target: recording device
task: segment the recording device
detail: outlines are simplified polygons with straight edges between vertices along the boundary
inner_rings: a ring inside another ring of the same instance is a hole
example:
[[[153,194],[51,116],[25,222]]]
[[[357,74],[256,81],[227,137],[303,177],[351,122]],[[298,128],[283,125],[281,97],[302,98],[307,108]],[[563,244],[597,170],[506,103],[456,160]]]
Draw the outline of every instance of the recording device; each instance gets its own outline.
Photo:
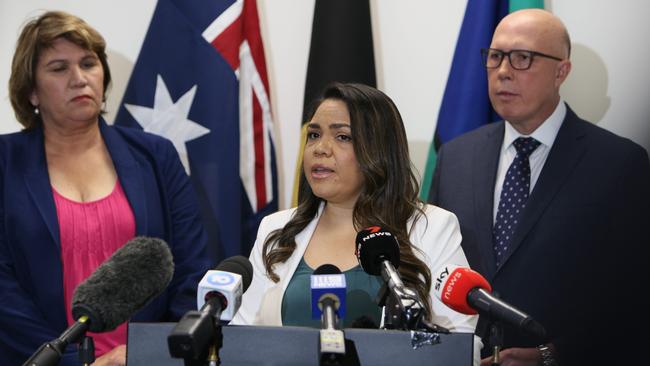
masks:
[[[423,322],[426,317],[425,308],[416,291],[405,286],[397,269],[400,263],[400,256],[399,245],[395,236],[391,233],[378,226],[373,226],[360,231],[356,238],[356,255],[362,268],[368,274],[377,276],[381,275],[385,282],[386,289],[383,290],[381,305],[385,305],[384,328],[390,328],[412,330],[427,328]],[[435,331],[446,331],[441,327]]]
[[[129,241],[104,262],[83,282],[75,290],[72,301],[72,314],[76,322],[63,332],[59,338],[43,344],[22,366],[57,365],[68,344],[81,341],[87,331],[98,332],[105,332],[113,330],[165,290],[173,275],[174,267],[172,254],[167,244],[162,239],[142,237],[136,237]]]
[[[217,350],[220,346],[221,337],[220,321],[230,321],[241,305],[241,299],[242,295],[250,285],[253,277],[253,271],[251,263],[245,256],[234,256],[224,260],[213,270],[207,271],[198,285],[197,294],[197,306],[200,310],[187,312],[176,325],[168,337],[168,347],[171,356],[175,358],[183,358],[187,360],[196,360],[205,359],[211,344],[215,344]]]
[[[227,258],[223,261],[213,270],[207,272],[199,283],[197,290],[197,308],[200,309],[204,307],[209,300],[216,296],[220,297],[224,306],[218,318],[223,321],[229,321],[233,318],[240,306],[242,295],[250,285],[253,277],[253,269],[251,263],[246,257],[240,255]]]
[[[343,332],[340,328],[340,319],[345,316],[346,289],[345,275],[343,275],[338,267],[330,264],[323,264],[316,269],[311,277],[312,318],[321,318],[321,325],[319,347],[320,361],[321,365],[340,365],[345,355],[345,341]]]
[[[479,273],[468,268],[447,264],[434,274],[434,295],[452,309],[461,313],[471,315],[479,313],[492,319],[509,324],[531,335],[541,339],[545,339],[545,330],[541,324],[536,321],[530,316],[511,305],[499,299],[490,293],[492,289],[487,280]]]

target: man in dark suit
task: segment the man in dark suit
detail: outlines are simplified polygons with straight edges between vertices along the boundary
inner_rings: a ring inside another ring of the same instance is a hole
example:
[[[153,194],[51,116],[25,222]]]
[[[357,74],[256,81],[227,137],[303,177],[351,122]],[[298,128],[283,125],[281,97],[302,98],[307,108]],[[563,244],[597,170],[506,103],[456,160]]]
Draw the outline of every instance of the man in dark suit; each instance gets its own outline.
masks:
[[[464,250],[472,267],[483,274],[503,300],[528,313],[545,326],[548,338],[541,340],[504,326],[503,349],[500,354],[502,365],[564,365],[639,364],[647,315],[633,315],[648,309],[632,286],[642,278],[648,278],[638,266],[649,243],[646,226],[650,224],[650,164],[647,152],[640,146],[581,119],[561,99],[559,89],[571,70],[569,36],[561,21],[546,11],[531,9],[511,13],[497,26],[489,49],[481,51],[488,75],[489,95],[494,109],[506,121],[490,124],[468,133],[444,145],[440,150],[429,202],[456,213],[460,222]],[[485,333],[487,319],[481,318],[477,330],[485,343],[483,354],[488,357],[493,347]],[[485,358],[481,365],[490,365],[491,359]]]

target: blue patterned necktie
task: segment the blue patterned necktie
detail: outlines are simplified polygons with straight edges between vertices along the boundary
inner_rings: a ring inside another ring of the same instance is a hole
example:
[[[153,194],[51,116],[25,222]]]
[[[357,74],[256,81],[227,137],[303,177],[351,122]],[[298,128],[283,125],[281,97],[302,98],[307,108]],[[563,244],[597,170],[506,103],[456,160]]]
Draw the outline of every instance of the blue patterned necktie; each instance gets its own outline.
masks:
[[[529,157],[532,153],[540,144],[540,142],[530,137],[521,137],[512,142],[517,151],[516,156],[507,171],[500,196],[495,223],[493,229],[493,239],[496,264],[498,268],[502,264],[503,259],[509,248],[516,227],[520,220],[521,216],[526,204],[530,189],[530,170]]]

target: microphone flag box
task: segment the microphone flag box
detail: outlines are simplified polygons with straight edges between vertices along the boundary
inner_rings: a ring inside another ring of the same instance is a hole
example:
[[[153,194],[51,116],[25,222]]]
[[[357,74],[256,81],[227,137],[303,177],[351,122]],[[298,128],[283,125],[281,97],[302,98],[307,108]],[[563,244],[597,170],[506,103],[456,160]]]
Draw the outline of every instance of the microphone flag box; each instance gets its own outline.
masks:
[[[477,314],[477,311],[468,304],[468,295],[473,288],[482,288],[491,291],[491,285],[478,273],[469,268],[451,264],[447,264],[435,273],[433,277],[433,293],[439,300],[449,307],[461,313],[470,315]]]
[[[197,291],[197,309],[201,309],[206,301],[206,296],[211,292],[217,292],[225,298],[227,303],[226,307],[222,312],[220,319],[226,321],[231,320],[240,306],[243,291],[242,288],[242,277],[238,274],[230,272],[215,270],[208,270],[199,283]]]
[[[337,312],[339,318],[344,318],[346,310],[346,283],[344,274],[321,274],[319,275],[311,275],[311,293],[312,319],[320,319],[323,310],[319,303],[327,297],[334,299]]]

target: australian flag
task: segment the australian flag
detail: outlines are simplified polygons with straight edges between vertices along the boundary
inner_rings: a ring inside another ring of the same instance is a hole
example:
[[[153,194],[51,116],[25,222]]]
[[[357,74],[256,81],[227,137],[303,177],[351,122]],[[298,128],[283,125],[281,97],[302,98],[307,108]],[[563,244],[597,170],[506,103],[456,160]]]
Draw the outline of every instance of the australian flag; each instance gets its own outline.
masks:
[[[255,0],[159,0],[116,118],[115,124],[137,127],[168,138],[173,142],[196,189],[203,219],[211,241],[211,254],[215,261],[238,254],[248,255],[254,241],[259,223],[264,216],[277,210],[277,185],[268,81]]]

